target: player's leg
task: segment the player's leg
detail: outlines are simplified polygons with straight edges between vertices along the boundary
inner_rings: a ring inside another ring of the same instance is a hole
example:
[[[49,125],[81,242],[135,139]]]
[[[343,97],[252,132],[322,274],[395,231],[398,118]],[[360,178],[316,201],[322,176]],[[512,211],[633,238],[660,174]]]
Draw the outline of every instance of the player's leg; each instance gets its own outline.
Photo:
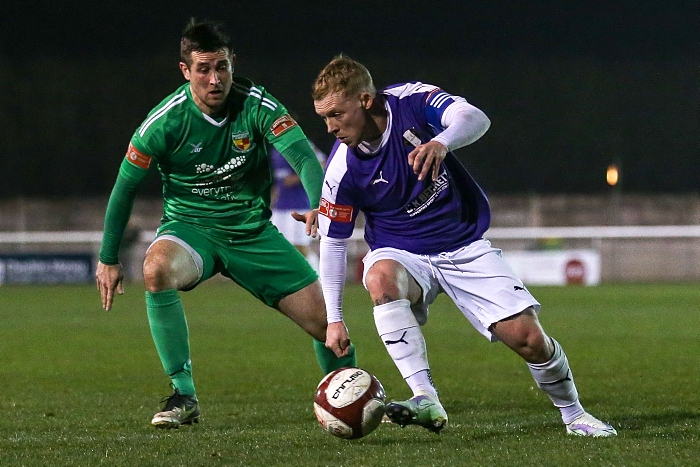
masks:
[[[357,367],[357,359],[354,345],[351,341],[347,354],[340,357],[336,356],[334,352],[325,346],[327,326],[326,310],[321,287],[314,274],[314,281],[302,288],[287,295],[279,301],[275,307],[283,314],[292,320],[306,332],[313,337],[313,348],[319,365],[323,373],[327,374],[342,367]],[[306,268],[299,267],[300,272]]]
[[[320,283],[316,280],[303,288],[286,296],[279,301],[276,307],[279,311],[296,323],[306,332],[313,337],[313,345],[315,354],[321,370],[325,374],[342,367],[353,367],[357,366],[356,354],[354,344],[350,343],[350,347],[346,356],[338,357],[325,344],[327,327],[325,303],[323,297]]]
[[[612,426],[597,419],[586,412],[580,402],[568,360],[560,344],[555,340],[545,334],[538,320],[535,310],[530,307],[522,312],[493,324],[492,331],[503,343],[513,350],[525,360],[536,383],[548,396],[554,405],[560,410],[562,418],[567,427],[567,433],[577,435],[599,437],[616,436],[616,431]]]
[[[325,304],[316,272],[310,266],[304,258],[290,242],[286,240],[274,225],[270,223],[257,237],[249,239],[245,244],[226,244],[221,246],[218,253],[224,267],[221,273],[232,279],[268,306],[275,308],[291,319],[314,338],[313,345],[319,365],[325,374],[336,369],[346,366],[357,366],[354,344],[350,344],[349,354],[338,358],[333,351],[325,347],[327,323]]]
[[[424,290],[430,290],[430,285],[425,278],[420,282],[425,282],[423,288],[404,265],[392,256],[392,252],[381,252],[374,255],[370,254],[366,260],[367,271],[364,278],[364,282],[374,305],[375,325],[387,351],[414,394],[412,398],[405,401],[394,401],[388,404],[386,412],[391,421],[400,425],[417,424],[437,433],[447,424],[447,415],[439,400],[431,377],[425,340],[419,325],[426,323],[427,303],[424,302]],[[412,304],[423,311],[417,317],[412,308]],[[410,264],[411,270],[419,270],[418,264]],[[407,257],[400,260],[409,264]]]
[[[163,410],[157,413],[152,420],[153,425],[162,428],[176,428],[183,424],[197,422],[200,414],[192,373],[191,365],[188,327],[182,303],[178,291],[193,286],[201,278],[202,260],[198,253],[182,239],[168,234],[157,238],[146,253],[143,270],[146,293],[147,314],[153,340],[165,372],[170,377],[174,391],[167,400]]]
[[[489,241],[481,240],[454,252],[431,257],[433,266],[439,270],[441,286],[477,330],[492,341],[500,340],[525,359],[537,383],[559,409],[567,426],[585,413],[581,406],[565,354],[558,343],[545,334],[536,316],[540,305],[501,256],[500,250],[491,247]],[[609,434],[591,434],[595,436],[609,436]],[[612,428],[600,422],[605,429]]]

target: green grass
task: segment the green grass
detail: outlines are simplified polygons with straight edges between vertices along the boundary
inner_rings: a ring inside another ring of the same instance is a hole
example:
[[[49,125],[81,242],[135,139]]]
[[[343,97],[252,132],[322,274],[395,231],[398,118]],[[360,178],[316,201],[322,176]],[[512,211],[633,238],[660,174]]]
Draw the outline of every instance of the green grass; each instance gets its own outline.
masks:
[[[55,465],[194,466],[225,465],[351,466],[482,465],[698,465],[700,454],[700,285],[609,285],[597,287],[531,288],[544,307],[540,318],[546,330],[560,341],[569,357],[584,408],[615,425],[620,433],[616,439],[585,439],[566,436],[557,411],[534,384],[524,363],[500,344],[490,344],[477,333],[444,295],[433,305],[425,332],[435,381],[451,422],[439,437],[420,428],[383,425],[364,439],[349,441],[333,438],[318,427],[312,408],[313,392],[322,376],[315,361],[310,339],[287,319],[257,302],[236,286],[221,282],[206,284],[183,295],[190,326],[195,377],[204,417],[199,425],[161,432],[149,427],[150,419],[170,390],[151,341],[140,286],[131,284],[110,313],[100,310],[98,292],[91,286],[0,286],[0,355],[2,359],[2,422],[0,426],[0,465]],[[361,287],[349,286],[346,299],[346,318],[358,350],[360,365],[377,374],[391,400],[411,396],[376,335],[369,298]]]

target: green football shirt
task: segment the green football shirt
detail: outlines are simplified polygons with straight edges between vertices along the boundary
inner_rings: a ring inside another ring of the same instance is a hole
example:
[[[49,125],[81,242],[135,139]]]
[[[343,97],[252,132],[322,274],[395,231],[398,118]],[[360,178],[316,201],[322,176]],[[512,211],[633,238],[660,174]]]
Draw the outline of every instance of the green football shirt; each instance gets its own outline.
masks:
[[[154,108],[133,135],[126,160],[139,167],[148,168],[152,158],[157,164],[163,182],[164,212],[163,221],[178,220],[209,228],[221,229],[232,232],[245,232],[257,229],[270,218],[270,193],[273,179],[265,140],[269,141],[281,152],[296,142],[307,139],[304,133],[281,103],[263,88],[242,77],[235,76],[228,100],[228,114],[225,118],[215,119],[202,113],[193,100],[188,82],[184,84]]]

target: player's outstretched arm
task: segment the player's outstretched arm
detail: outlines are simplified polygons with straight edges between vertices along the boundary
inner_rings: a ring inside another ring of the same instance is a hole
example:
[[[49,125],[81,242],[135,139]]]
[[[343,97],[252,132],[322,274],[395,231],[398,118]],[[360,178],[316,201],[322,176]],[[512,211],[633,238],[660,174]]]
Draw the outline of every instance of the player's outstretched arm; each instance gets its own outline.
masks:
[[[115,291],[120,295],[124,293],[123,288],[123,278],[124,278],[122,265],[118,263],[113,265],[109,265],[105,264],[100,261],[97,266],[96,275],[96,284],[101,296],[102,308],[108,312],[112,306]]]

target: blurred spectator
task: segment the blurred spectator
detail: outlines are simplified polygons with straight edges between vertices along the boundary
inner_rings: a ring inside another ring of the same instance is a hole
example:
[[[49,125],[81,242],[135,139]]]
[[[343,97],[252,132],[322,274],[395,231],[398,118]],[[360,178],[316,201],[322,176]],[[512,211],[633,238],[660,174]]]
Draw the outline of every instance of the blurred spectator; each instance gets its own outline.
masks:
[[[291,214],[294,210],[302,213],[309,210],[310,206],[307,194],[302,185],[299,177],[286,160],[274,147],[269,147],[274,179],[274,186],[272,196],[272,214],[271,221],[287,239],[304,255],[311,266],[318,272],[318,265],[319,259],[318,254],[312,243],[312,237],[306,235],[304,223],[294,220]],[[310,143],[321,165],[325,166],[327,155],[311,142]]]

